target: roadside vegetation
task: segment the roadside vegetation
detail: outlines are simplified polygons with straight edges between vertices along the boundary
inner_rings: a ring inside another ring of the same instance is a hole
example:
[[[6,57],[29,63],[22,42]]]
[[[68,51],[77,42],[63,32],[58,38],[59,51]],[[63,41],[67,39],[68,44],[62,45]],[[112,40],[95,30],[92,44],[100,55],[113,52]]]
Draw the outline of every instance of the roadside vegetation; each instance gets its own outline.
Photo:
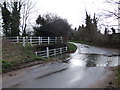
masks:
[[[3,73],[8,72],[12,70],[20,69],[21,68],[28,67],[33,65],[45,63],[50,61],[54,61],[46,58],[39,57],[35,55],[35,51],[36,47],[32,46],[29,44],[26,45],[26,47],[23,47],[22,44],[19,43],[17,44],[6,41],[8,40],[3,39],[2,46],[3,44],[2,49],[2,71]]]
[[[117,66],[114,73],[115,75],[115,77],[112,82],[113,82],[113,86],[114,84],[115,88],[119,88],[120,90],[120,65],[118,66]]]
[[[105,27],[104,33],[101,33],[100,29],[99,31],[98,28],[98,19],[94,13],[94,17],[92,19],[91,16],[86,12],[85,26],[84,24],[83,24],[79,26],[80,27],[74,29],[71,34],[70,39],[72,41],[86,44],[94,46],[106,47],[113,48],[120,48],[120,41],[119,36],[120,38],[120,33],[117,33],[117,30],[112,27],[111,30],[109,30]],[[112,33],[109,33],[110,32]]]
[[[76,45],[69,43],[65,44],[68,46],[68,51],[66,52],[71,53],[75,52],[77,48]]]
[[[88,45],[93,46],[97,46],[92,43],[90,43],[82,41],[78,41],[70,40],[70,42],[79,43]]]
[[[120,65],[118,66],[110,68],[113,70],[114,77],[111,81],[110,80],[108,84],[110,84],[105,88],[111,88],[111,89],[112,90],[112,87],[114,90],[114,88],[119,89],[120,89]]]
[[[9,40],[3,39],[2,44],[3,45],[2,48],[2,71],[3,73],[10,72],[10,71],[19,69],[23,68],[28,67],[39,64],[43,64],[51,62],[55,62],[57,60],[53,60],[49,58],[50,59],[46,58],[43,58],[35,55],[35,51],[38,50],[42,49],[41,48],[37,46],[32,46],[31,44],[27,44],[24,48],[21,43],[14,43],[7,41]],[[73,44],[68,43],[63,46],[67,45],[68,47],[68,53],[75,52],[76,48],[77,47]],[[59,47],[59,44],[58,46],[56,45],[53,47],[57,48],[55,47]]]

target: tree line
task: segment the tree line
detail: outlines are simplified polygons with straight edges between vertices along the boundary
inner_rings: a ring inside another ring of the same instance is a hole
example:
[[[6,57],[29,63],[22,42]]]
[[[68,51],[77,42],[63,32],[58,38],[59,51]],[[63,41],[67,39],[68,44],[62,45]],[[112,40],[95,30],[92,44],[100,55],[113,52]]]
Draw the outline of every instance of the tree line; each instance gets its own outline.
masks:
[[[19,0],[17,1],[11,2],[7,2],[5,1],[0,5],[1,9],[3,24],[2,23],[3,31],[3,32],[6,37],[13,36],[20,36],[20,35],[24,36],[28,36],[30,34],[26,32],[27,22],[28,16],[29,18],[30,11],[31,7],[30,9],[31,4],[30,0],[27,1],[29,2],[24,2],[23,0]],[[48,13],[48,14],[41,16],[40,14],[36,20],[36,24],[37,25],[33,26],[34,31],[33,35],[36,36],[49,36],[53,37],[62,36],[66,42],[66,40],[68,40],[71,30],[72,32],[71,26],[67,21],[67,20],[60,17],[54,14]]]
[[[94,17],[92,19],[91,17],[87,12],[86,10],[86,14],[85,25],[83,23],[82,25],[77,28],[79,29],[75,28],[72,32],[70,38],[70,40],[75,41],[81,41],[93,44],[95,45],[104,46],[118,47],[118,46],[120,43],[120,39],[118,39],[120,35],[116,33],[116,31],[112,26],[111,30],[111,34],[109,34],[110,30],[109,31],[106,27],[103,34],[99,31],[101,30],[98,30],[98,24],[97,26],[98,22],[98,19],[94,13]]]
[[[20,2],[12,2],[11,5],[11,9],[13,10],[8,9],[8,3],[7,2],[3,2],[2,6],[1,4],[1,8],[3,23],[3,32],[5,35],[6,36],[19,36],[19,32],[20,32],[19,28],[20,24],[20,14],[21,6]]]
[[[4,36],[8,37],[11,36],[21,36],[19,35],[26,36],[27,34],[27,32],[26,31],[28,19],[31,13],[32,13],[32,8],[33,10],[34,4],[30,1],[32,0],[14,0],[16,1],[12,0],[14,1],[10,0],[4,0],[2,4],[1,2],[0,4],[2,19],[3,23],[2,21],[3,32]]]
[[[66,41],[69,39],[71,40],[84,41],[90,43],[92,43],[100,45],[100,44],[103,45],[108,44],[110,40],[112,40],[110,36],[109,37],[109,32],[106,27],[103,35],[100,31],[99,29],[98,31],[98,19],[94,13],[94,17],[92,19],[91,16],[86,12],[85,26],[83,23],[78,29],[76,27],[75,30],[72,29],[70,24],[67,21],[67,20],[60,17],[54,14],[49,13],[42,16],[43,15],[39,15],[36,20],[36,25],[34,26],[33,27],[34,32],[33,33],[34,36],[52,36],[50,37],[62,36],[65,42]],[[25,2],[24,0],[16,0],[18,1],[11,2],[7,2],[5,1],[1,4],[0,4],[2,16],[3,24],[2,23],[3,31],[3,32],[6,37],[13,36],[20,36],[20,35],[24,36],[28,36],[30,34],[26,32],[27,22],[30,12],[32,8],[32,2],[29,0]],[[116,32],[114,28],[111,28],[111,29],[114,35]],[[118,41],[114,40],[113,39],[113,43]]]

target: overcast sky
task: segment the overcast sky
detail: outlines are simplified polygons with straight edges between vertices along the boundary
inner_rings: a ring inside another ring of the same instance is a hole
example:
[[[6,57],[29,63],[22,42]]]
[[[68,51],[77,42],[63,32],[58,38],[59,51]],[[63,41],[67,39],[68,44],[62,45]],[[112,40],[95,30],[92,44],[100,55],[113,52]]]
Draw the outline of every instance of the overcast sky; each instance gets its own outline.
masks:
[[[35,21],[38,16],[38,15],[42,15],[46,13],[54,13],[63,18],[68,20],[69,24],[73,25],[72,26],[72,28],[77,27],[78,29],[78,26],[84,24],[85,22],[85,13],[86,9],[89,15],[90,14],[92,18],[95,12],[97,14],[103,11],[102,10],[102,9],[109,10],[114,10],[114,6],[111,5],[107,3],[104,2],[107,0],[31,0],[34,5],[35,3],[34,10],[38,10],[36,12],[32,13],[30,18],[30,22],[32,25],[35,24]],[[115,25],[119,22],[118,21],[113,19],[102,19],[104,20],[99,22],[105,24],[111,25],[109,24]],[[0,1],[4,1],[2,0],[0,0]]]
[[[102,9],[110,10],[114,9],[114,6],[111,7],[111,5],[107,3],[104,2],[107,0],[32,0],[33,3],[36,3],[35,8],[39,10],[36,12],[35,13],[34,17],[36,18],[40,13],[41,15],[47,13],[53,13],[57,14],[57,15],[62,17],[68,20],[69,23],[73,25],[72,26],[73,28],[85,23],[85,11],[87,10],[89,14],[93,17],[94,13],[98,14],[98,13],[102,12]],[[114,24],[118,23],[113,20],[115,19],[104,19],[104,22],[101,23],[110,24],[108,25],[112,24]],[[34,21],[33,19],[32,21]]]

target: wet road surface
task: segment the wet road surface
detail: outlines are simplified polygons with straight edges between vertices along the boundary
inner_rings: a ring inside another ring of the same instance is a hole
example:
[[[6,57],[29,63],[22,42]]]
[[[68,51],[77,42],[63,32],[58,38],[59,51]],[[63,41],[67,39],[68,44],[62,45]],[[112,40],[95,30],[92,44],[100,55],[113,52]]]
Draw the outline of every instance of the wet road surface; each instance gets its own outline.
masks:
[[[107,49],[103,48],[94,47],[87,45],[75,43],[75,44],[77,47],[77,49],[75,53],[69,55],[69,57],[65,57],[59,56],[63,58],[61,59],[69,59],[69,61],[68,62],[60,63],[55,63],[44,65],[43,66],[39,65],[28,68],[14,72],[17,74],[12,76],[7,76],[7,75],[3,77],[3,88],[86,88],[91,86],[95,84],[99,81],[103,79],[108,75],[112,73],[108,68],[110,66],[117,66],[118,64],[118,60],[119,56],[117,56],[117,52],[111,51]]]

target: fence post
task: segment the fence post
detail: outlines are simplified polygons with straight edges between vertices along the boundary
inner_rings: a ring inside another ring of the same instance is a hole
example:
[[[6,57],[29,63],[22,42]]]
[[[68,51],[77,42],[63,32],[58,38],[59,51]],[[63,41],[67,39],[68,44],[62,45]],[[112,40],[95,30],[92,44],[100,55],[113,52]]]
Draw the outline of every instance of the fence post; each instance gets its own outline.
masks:
[[[56,49],[54,49],[54,56],[56,56]]]
[[[35,52],[36,57],[37,56],[37,52]]]
[[[32,37],[30,37],[30,42],[32,45]]]
[[[57,43],[57,37],[55,37],[55,43]]]
[[[47,49],[47,56],[49,59],[49,47],[45,48]]]
[[[19,36],[17,36],[17,43],[19,43]]]
[[[25,42],[26,44],[25,40],[25,37],[23,37],[23,47],[25,47]]]
[[[61,37],[61,43],[63,43],[63,37],[61,35],[60,39]]]
[[[41,44],[41,40],[39,39],[41,39],[40,36],[38,37],[39,45]]]
[[[67,45],[66,47],[66,52],[67,50]]]
[[[42,45],[42,37],[40,37],[40,42]]]
[[[48,44],[50,44],[50,37],[48,37]]]
[[[60,48],[60,54],[62,54],[62,48]]]
[[[26,36],[26,43],[28,43],[28,36]]]

